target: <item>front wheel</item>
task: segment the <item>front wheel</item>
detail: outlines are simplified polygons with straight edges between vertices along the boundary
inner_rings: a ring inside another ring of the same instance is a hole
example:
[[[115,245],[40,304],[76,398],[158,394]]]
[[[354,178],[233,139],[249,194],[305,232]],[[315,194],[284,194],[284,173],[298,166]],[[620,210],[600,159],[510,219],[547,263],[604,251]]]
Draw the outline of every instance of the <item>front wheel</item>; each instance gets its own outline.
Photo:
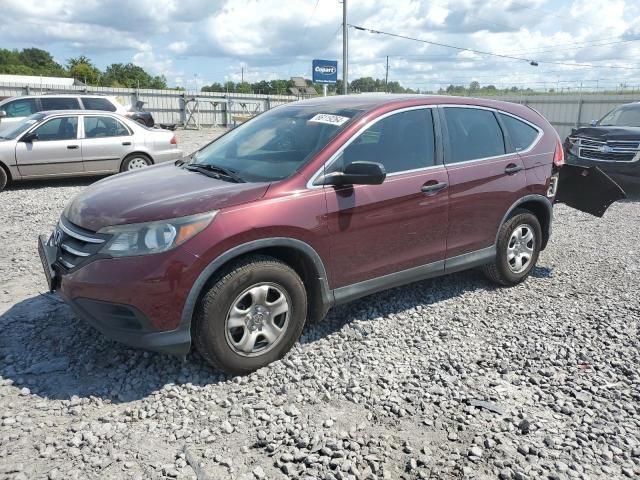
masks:
[[[233,264],[218,276],[205,291],[196,310],[192,332],[195,346],[204,359],[213,366],[231,374],[247,374],[283,357],[298,339],[305,323],[307,308],[307,297],[303,282],[294,270],[284,263],[270,256],[255,255],[247,257]]]
[[[483,267],[484,274],[491,280],[500,285],[507,286],[512,286],[522,282],[527,278],[534,267],[539,256],[542,240],[542,233],[540,224],[536,216],[527,210],[517,209],[512,216],[502,226],[498,235],[496,258],[494,262]]]

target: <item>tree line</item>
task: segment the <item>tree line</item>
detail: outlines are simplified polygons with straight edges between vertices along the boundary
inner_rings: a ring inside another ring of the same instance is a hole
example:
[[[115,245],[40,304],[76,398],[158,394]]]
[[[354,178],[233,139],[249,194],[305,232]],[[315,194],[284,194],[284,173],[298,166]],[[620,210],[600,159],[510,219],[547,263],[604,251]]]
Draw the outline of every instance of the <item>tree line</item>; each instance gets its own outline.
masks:
[[[166,78],[162,75],[154,76],[148,73],[141,67],[131,63],[115,63],[110,65],[103,71],[96,67],[90,59],[83,55],[68,59],[65,65],[58,64],[49,52],[36,48],[27,48],[20,50],[11,50],[0,48],[0,73],[3,74],[63,77],[72,77],[88,85],[97,86],[162,89],[168,88]]]

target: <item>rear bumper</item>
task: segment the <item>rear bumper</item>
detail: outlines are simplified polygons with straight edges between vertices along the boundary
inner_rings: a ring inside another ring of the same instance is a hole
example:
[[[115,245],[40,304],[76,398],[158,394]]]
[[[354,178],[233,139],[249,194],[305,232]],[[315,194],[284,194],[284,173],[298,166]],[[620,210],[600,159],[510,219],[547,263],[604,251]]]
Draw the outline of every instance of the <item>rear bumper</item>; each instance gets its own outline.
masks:
[[[58,292],[79,318],[95,328],[108,338],[132,347],[161,352],[183,357],[189,352],[191,344],[189,325],[180,325],[177,329],[169,331],[155,331],[146,317],[139,310],[132,306],[83,298],[71,299],[65,296],[62,292]]]
[[[153,156],[155,164],[171,161],[181,160],[184,155],[183,151],[179,149],[172,149],[168,150],[165,150],[153,153]]]

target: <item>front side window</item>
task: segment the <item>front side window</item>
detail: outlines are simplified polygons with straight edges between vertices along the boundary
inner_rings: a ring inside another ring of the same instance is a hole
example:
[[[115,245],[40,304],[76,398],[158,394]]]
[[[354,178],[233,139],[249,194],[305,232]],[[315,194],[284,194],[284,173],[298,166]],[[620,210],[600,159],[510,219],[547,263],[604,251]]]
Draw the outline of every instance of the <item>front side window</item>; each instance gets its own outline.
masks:
[[[511,116],[500,113],[499,112],[500,118],[508,133],[513,147],[517,152],[522,151],[527,149],[531,146],[538,136],[539,131],[530,125]]]
[[[90,110],[97,110],[115,112],[117,107],[111,103],[111,102],[104,98],[99,98],[83,97],[82,100],[85,109]]]
[[[375,123],[364,131],[351,143],[344,149],[340,157],[329,167],[329,171],[343,171],[346,166],[355,161],[367,161],[381,163],[388,174],[424,168],[435,164],[435,139],[432,114],[431,109],[417,109],[393,114]]]
[[[35,129],[34,131],[38,136],[38,141],[68,140],[77,138],[77,117],[59,117],[48,121]]]
[[[193,154],[189,163],[221,167],[231,171],[247,182],[264,182],[281,180],[288,177],[301,168],[339,132],[352,122],[361,112],[361,110],[335,107],[327,105],[289,105],[272,109],[241,125]]]
[[[79,109],[80,107],[79,102],[77,98],[67,97],[60,97],[56,98],[43,96],[41,99],[42,109],[45,110],[62,110]]]
[[[130,131],[121,123],[112,117],[91,116],[89,117],[84,117],[84,122],[85,138],[100,138],[122,136],[126,136],[130,135]]]
[[[472,160],[498,156],[506,153],[504,138],[500,127],[492,111],[474,108],[444,107],[444,111],[450,149],[447,159],[447,163],[457,163]]]
[[[0,110],[5,110],[7,117],[27,117],[37,112],[37,108],[35,99],[30,98],[28,99],[21,99],[15,100],[6,104],[0,108]]]

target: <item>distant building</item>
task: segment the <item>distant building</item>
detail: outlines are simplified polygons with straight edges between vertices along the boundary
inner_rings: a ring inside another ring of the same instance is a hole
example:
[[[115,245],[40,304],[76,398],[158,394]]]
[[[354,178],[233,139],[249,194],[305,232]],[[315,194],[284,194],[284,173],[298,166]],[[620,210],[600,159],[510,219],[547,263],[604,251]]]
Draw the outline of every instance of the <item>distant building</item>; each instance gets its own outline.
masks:
[[[0,74],[0,84],[13,84],[21,86],[39,87],[44,86],[47,88],[78,86],[86,86],[83,82],[73,78],[39,76],[19,75]]]

